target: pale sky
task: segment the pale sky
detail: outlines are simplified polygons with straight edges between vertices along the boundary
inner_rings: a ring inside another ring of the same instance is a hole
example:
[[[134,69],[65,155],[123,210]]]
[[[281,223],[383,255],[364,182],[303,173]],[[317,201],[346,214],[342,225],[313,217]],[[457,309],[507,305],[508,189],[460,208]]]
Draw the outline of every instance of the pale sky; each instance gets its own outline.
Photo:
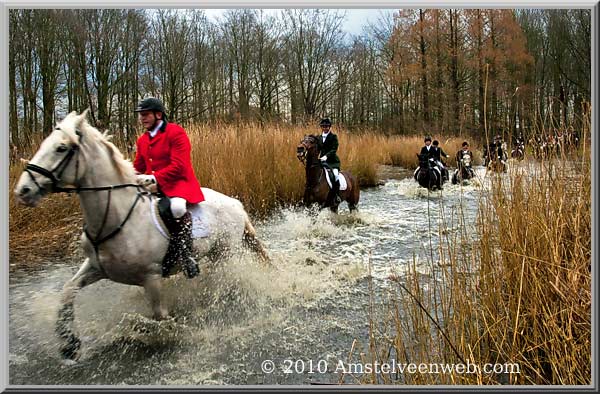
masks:
[[[346,11],[346,15],[345,22],[343,26],[343,30],[348,33],[357,35],[362,33],[362,29],[370,22],[376,22],[381,14],[390,14],[395,10],[391,9],[340,9]],[[204,9],[205,13],[210,19],[214,20],[222,15],[227,9]],[[281,9],[265,9],[266,12],[274,14],[278,13]]]

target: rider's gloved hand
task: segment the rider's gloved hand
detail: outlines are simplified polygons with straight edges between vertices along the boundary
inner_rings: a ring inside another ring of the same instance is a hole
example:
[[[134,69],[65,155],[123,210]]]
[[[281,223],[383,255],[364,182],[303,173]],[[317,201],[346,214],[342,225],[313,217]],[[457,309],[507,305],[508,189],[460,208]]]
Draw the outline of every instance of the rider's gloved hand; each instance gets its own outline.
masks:
[[[327,161],[327,156],[324,156],[319,159],[322,161]]]
[[[136,181],[139,185],[143,186],[147,186],[151,185],[156,184],[156,179],[154,175],[150,175],[142,174],[136,176]]]

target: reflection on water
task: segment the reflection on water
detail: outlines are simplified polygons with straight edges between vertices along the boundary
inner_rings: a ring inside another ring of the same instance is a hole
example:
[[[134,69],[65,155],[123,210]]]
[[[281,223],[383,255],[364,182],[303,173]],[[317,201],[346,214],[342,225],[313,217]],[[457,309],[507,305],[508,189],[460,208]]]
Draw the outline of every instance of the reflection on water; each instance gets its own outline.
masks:
[[[10,279],[10,384],[132,384],[155,385],[246,384],[306,384],[312,382],[337,382],[340,376],[332,372],[321,374],[287,374],[278,368],[271,375],[261,372],[261,361],[269,359],[280,367],[285,359],[328,360],[331,369],[339,359],[346,359],[354,339],[368,346],[368,263],[370,258],[376,294],[386,288],[390,274],[402,275],[408,263],[415,262],[420,273],[428,275],[431,260],[435,260],[439,234],[453,234],[459,231],[473,232],[480,189],[487,184],[484,169],[477,169],[478,178],[465,187],[446,184],[442,192],[429,193],[414,182],[412,172],[384,166],[382,173],[387,180],[383,186],[362,191],[358,213],[350,215],[344,205],[338,217],[326,211],[310,214],[301,209],[285,209],[274,214],[270,220],[257,224],[258,234],[265,242],[274,262],[275,268],[264,268],[244,253],[205,270],[201,278],[193,280],[177,277],[166,280],[165,299],[174,318],[160,323],[149,319],[151,312],[142,289],[103,281],[81,290],[76,301],[76,327],[83,341],[81,360],[74,368],[59,364],[54,327],[62,284],[76,272],[77,264],[63,265],[50,264],[47,271]]]

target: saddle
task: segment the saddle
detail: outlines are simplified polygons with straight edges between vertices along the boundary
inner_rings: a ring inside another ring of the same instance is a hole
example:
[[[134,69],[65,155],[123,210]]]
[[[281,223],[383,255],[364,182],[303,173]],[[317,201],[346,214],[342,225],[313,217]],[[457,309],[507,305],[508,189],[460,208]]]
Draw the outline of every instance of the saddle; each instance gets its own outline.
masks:
[[[326,180],[328,184],[330,189],[331,189],[335,180],[335,176],[332,169],[328,167],[324,167],[326,176]],[[346,190],[348,186],[347,183],[346,179],[343,174],[340,172],[339,173],[338,179],[340,184],[340,189],[338,190],[342,191]]]
[[[173,225],[174,219],[170,207],[170,202],[169,198],[159,195],[158,194],[159,200],[152,205],[153,213],[153,220],[155,225],[159,231],[165,238],[169,239],[170,235],[173,231]],[[188,208],[188,212],[190,212],[192,217],[192,238],[195,239],[209,237],[211,232],[208,223],[208,214],[202,204],[202,203],[198,204],[195,204]]]

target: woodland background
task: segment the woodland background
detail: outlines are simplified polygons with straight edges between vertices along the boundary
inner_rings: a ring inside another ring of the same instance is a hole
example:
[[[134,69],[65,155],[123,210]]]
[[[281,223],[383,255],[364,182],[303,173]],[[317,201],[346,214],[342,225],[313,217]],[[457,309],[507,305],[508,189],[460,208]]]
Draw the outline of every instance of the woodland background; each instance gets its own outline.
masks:
[[[108,128],[130,149],[139,131],[133,108],[142,97],[157,96],[165,101],[169,118],[179,123],[245,123],[311,125],[318,117],[327,116],[348,130],[368,129],[390,134],[412,134],[419,133],[480,136],[486,131],[505,135],[540,133],[530,125],[540,123],[545,130],[562,129],[568,124],[578,128],[590,100],[591,40],[590,10],[582,9],[567,10],[429,9],[400,10],[367,26],[359,36],[342,32],[343,10],[286,9],[273,16],[256,9],[230,9],[214,23],[200,10],[73,9],[69,10],[15,9],[10,11],[9,85],[10,89],[10,141],[15,152],[50,133],[55,122],[71,111],[91,108],[91,120],[98,128]]]

